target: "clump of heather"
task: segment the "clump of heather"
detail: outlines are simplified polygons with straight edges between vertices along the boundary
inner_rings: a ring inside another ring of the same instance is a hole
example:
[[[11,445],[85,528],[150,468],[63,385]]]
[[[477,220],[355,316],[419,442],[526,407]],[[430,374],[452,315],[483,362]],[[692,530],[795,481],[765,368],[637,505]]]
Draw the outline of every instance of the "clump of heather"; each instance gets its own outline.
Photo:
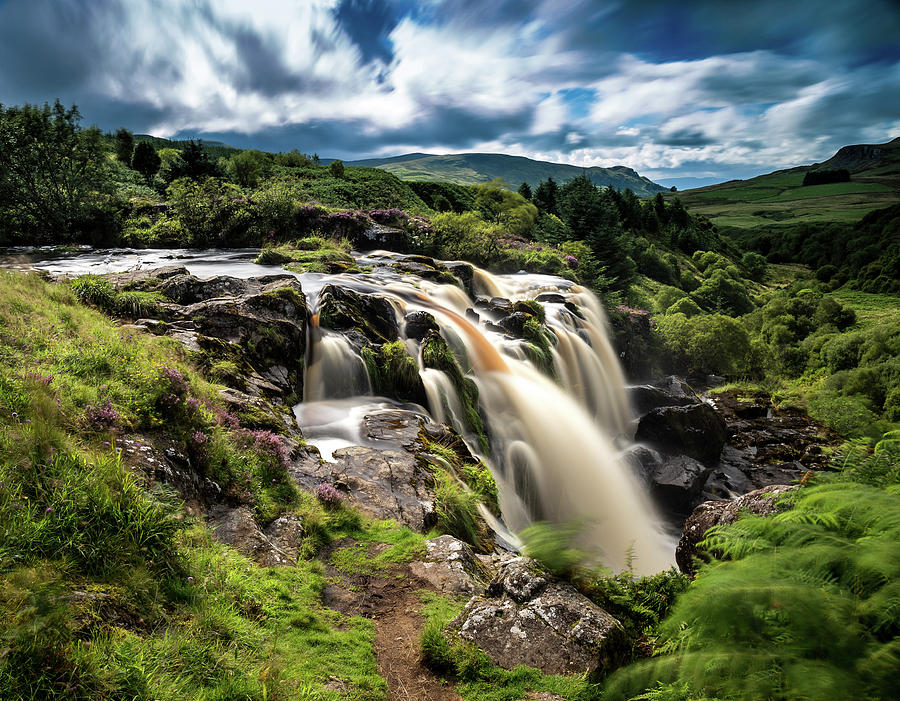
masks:
[[[566,264],[569,268],[574,270],[578,268],[579,263],[578,259],[574,256],[570,255],[566,255],[564,258]]]
[[[242,448],[246,450],[251,450],[261,459],[263,470],[262,476],[265,481],[280,482],[287,479],[287,471],[290,465],[289,449],[281,436],[270,431],[260,430],[251,431],[244,429],[235,432],[235,437]]]
[[[369,211],[368,216],[377,223],[388,226],[405,226],[410,220],[410,216],[403,210],[396,208],[390,208],[388,209],[378,209]]]
[[[321,483],[315,488],[314,493],[317,499],[327,508],[335,508],[342,502],[343,498],[342,494],[334,487],[330,484],[326,483]]]
[[[95,405],[87,405],[85,408],[85,422],[90,429],[96,431],[106,431],[111,430],[118,426],[121,420],[121,416],[117,410],[113,407],[109,399],[107,399]]]

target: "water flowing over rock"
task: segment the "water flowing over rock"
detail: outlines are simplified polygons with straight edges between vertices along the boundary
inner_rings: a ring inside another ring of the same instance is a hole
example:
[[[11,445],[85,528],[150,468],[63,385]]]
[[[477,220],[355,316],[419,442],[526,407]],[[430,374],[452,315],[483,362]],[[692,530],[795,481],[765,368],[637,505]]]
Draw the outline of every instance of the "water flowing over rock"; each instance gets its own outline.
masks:
[[[485,595],[472,597],[462,613],[447,627],[447,636],[474,643],[486,652],[494,663],[509,670],[523,664],[535,667],[548,674],[583,674],[594,675],[604,669],[612,669],[625,657],[626,637],[620,622],[568,585],[556,580],[528,558],[515,558],[501,565]]]

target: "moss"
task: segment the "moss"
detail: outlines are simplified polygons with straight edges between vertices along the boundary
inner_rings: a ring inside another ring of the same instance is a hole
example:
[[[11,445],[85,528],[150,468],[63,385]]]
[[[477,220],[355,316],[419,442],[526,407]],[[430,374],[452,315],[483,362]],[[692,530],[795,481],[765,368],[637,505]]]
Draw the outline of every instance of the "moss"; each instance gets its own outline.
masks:
[[[521,300],[513,303],[513,312],[520,312],[536,317],[541,324],[545,323],[546,315],[544,307],[538,302],[534,300]]]
[[[496,516],[500,516],[497,486],[490,471],[482,461],[473,457],[461,439],[457,439],[449,442],[435,440],[423,432],[420,437],[425,451],[438,458],[439,465],[434,466],[440,468],[450,468],[455,476],[464,482],[485,506]]]
[[[486,454],[491,450],[485,429],[484,423],[478,408],[478,387],[470,378],[465,377],[459,364],[456,360],[443,338],[437,332],[431,332],[424,340],[422,348],[423,363],[425,367],[439,370],[447,374],[453,384],[464,410],[467,427],[478,435],[479,446]]]
[[[362,350],[362,356],[374,390],[377,394],[422,404],[425,400],[424,389],[415,359],[409,355],[403,342],[397,341],[386,343],[376,348],[366,346]]]
[[[531,361],[545,374],[551,377],[556,378],[551,342],[552,335],[538,319],[534,317],[527,320],[523,327],[523,337],[527,342],[525,349]]]

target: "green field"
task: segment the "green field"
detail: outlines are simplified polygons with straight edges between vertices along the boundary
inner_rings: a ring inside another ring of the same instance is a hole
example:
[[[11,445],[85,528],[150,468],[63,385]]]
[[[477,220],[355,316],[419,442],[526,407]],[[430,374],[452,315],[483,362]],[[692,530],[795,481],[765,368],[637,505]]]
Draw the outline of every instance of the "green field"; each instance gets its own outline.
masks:
[[[743,229],[768,228],[784,225],[822,223],[853,223],[871,211],[889,206],[900,201],[900,150],[890,142],[876,161],[851,164],[835,157],[818,166],[800,167],[775,172],[746,180],[737,180],[678,193],[678,197],[689,211],[709,217],[716,225]],[[850,167],[851,182],[802,186],[805,173],[816,168]]]

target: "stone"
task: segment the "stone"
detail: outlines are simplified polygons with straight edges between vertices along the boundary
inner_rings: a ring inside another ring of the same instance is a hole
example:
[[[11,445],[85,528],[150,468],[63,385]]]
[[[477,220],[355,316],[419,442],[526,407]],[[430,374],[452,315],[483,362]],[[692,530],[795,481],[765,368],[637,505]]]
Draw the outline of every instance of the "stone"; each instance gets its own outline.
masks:
[[[671,455],[686,455],[705,463],[713,464],[717,461],[726,441],[725,423],[712,407],[705,403],[686,406],[668,406],[651,410],[641,418],[635,436],[635,440],[645,442],[663,453]]]
[[[507,334],[516,337],[521,337],[522,335],[525,323],[530,317],[521,311],[517,311],[500,319],[497,323]]]
[[[283,549],[263,532],[255,521],[251,509],[245,506],[234,508],[218,504],[209,512],[208,523],[212,530],[213,536],[217,541],[231,546],[260,565],[269,567],[295,565],[299,551],[299,544],[287,550]],[[287,534],[301,527],[297,524],[292,527],[285,526],[272,532],[277,536],[284,536],[285,542],[289,541]]]
[[[438,521],[434,512],[435,486],[434,477],[418,458],[420,447],[418,441],[419,429],[426,418],[412,411],[392,410],[366,416],[363,422],[363,439],[384,447],[352,446],[336,450],[333,454],[334,462],[321,462],[306,458],[293,462],[289,470],[293,478],[305,489],[312,490],[321,483],[331,484],[346,495],[348,501],[373,518],[382,519],[394,519],[420,532],[426,531]]]
[[[388,300],[378,295],[358,292],[350,288],[328,283],[321,289],[318,305],[319,322],[322,327],[338,331],[355,330],[371,343],[378,344],[399,339],[399,330],[394,310]]]
[[[451,640],[457,639],[473,643],[483,650],[495,664],[509,670],[523,664],[537,668],[546,674],[597,675],[600,671],[614,669],[624,657],[628,648],[623,628],[617,620],[578,592],[570,585],[557,580],[541,570],[535,561],[519,557],[503,563],[488,588],[488,594],[473,597],[460,615],[449,624],[446,634]]]
[[[697,502],[712,469],[688,456],[675,456],[664,459],[647,470],[646,479],[654,499],[661,508],[670,513],[685,518],[691,511]]]
[[[628,386],[626,391],[631,405],[637,416],[641,416],[654,409],[672,406],[689,406],[699,404],[701,400],[688,385],[674,377],[669,377],[659,383]]]
[[[359,250],[364,251],[376,249],[384,249],[399,252],[406,252],[409,247],[409,235],[402,229],[381,224],[374,223],[359,232],[353,232],[350,237],[352,245]]]
[[[443,535],[426,541],[427,554],[424,561],[411,563],[410,567],[413,574],[428,582],[440,593],[453,596],[479,594],[483,593],[490,578],[489,571],[468,544],[449,535]]]
[[[676,561],[680,569],[688,575],[696,572],[695,559],[708,559],[709,555],[697,546],[703,539],[706,532],[713,526],[733,523],[745,512],[766,516],[774,514],[781,510],[777,503],[778,497],[794,488],[788,485],[772,485],[748,493],[734,500],[707,501],[696,507],[684,526],[676,551]]]
[[[439,331],[439,327],[433,315],[425,311],[417,310],[406,315],[405,320],[405,334],[407,338],[421,341],[427,336],[430,331]]]

